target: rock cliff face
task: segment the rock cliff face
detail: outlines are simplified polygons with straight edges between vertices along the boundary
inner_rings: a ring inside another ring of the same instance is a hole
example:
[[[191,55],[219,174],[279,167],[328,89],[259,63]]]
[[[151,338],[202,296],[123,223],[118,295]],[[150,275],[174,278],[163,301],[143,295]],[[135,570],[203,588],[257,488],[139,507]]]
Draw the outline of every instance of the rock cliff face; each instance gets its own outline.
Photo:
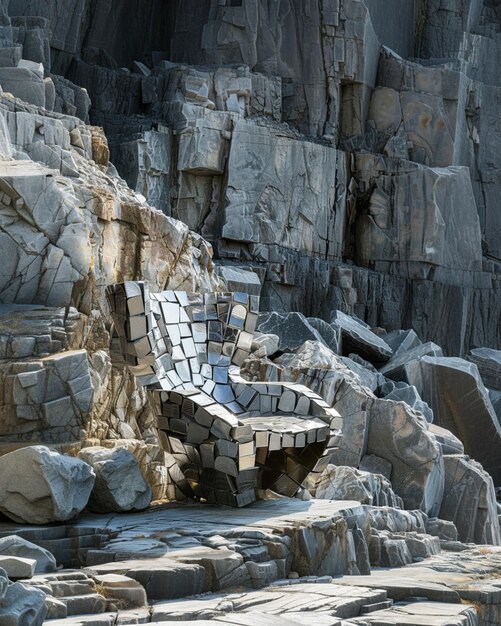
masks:
[[[305,623],[300,614],[315,595],[319,621],[331,624],[428,623],[490,626],[500,621],[499,560],[501,537],[495,489],[501,487],[501,83],[501,7],[493,0],[0,0],[0,581],[0,623],[32,626],[85,613],[87,617],[58,624],[96,626],[210,618],[241,623],[272,623],[262,615],[292,611],[285,624]],[[149,508],[152,501],[187,500],[186,475],[195,488],[188,493],[205,501],[191,466],[214,469],[214,490],[223,473],[229,490],[243,478],[234,468],[253,470],[256,453],[261,471],[272,472],[275,480],[256,482],[258,502],[237,513],[190,503]],[[188,321],[193,322],[210,348],[171,357],[186,375],[160,388],[160,409],[127,369],[137,355],[146,361],[162,341],[166,373],[172,347],[189,337]],[[216,375],[244,390],[267,389],[249,414],[221,392],[210,401],[215,416],[234,410],[236,427],[217,435],[218,466],[211,413],[195,410],[188,376],[203,365],[209,387]],[[246,324],[239,378],[211,362],[237,337],[235,329],[221,337],[228,295],[209,293],[231,291],[261,307],[254,338]],[[315,440],[286,432],[285,419],[302,419],[294,394],[278,398],[277,390],[292,383],[306,386],[335,420]],[[117,324],[125,322],[120,343],[104,293],[109,285],[143,280],[152,293],[171,290],[154,311],[145,304],[139,322],[130,299],[115,300]],[[277,417],[267,456],[259,453],[252,427],[237,420]],[[203,312],[187,305],[174,321],[167,303],[182,292],[197,292]],[[387,572],[333,585],[329,576],[370,574],[371,567],[406,567],[405,577]],[[222,593],[231,587],[258,588],[298,576],[324,578],[270,586],[265,592]],[[204,592],[220,593],[191,603],[145,605]],[[411,597],[430,600],[393,607],[392,602]],[[53,573],[58,565],[87,571]],[[98,515],[71,521],[86,508]],[[60,525],[22,528],[13,523]]]
[[[263,278],[262,309],[292,311],[326,317],[334,307],[389,329],[413,326],[423,339],[437,340],[449,355],[462,355],[471,347],[501,345],[500,327],[491,321],[501,315],[501,219],[497,204],[499,169],[497,112],[499,20],[495,4],[478,0],[461,3],[365,0],[284,0],[152,2],[147,4],[77,0],[65,3],[11,0],[4,32],[13,39],[4,55],[18,55],[21,43],[25,59],[44,63],[45,76],[28,76],[40,89],[30,88],[29,98],[104,126],[110,144],[112,160],[129,185],[166,214],[181,220],[213,244],[219,264],[253,269]],[[14,90],[21,68],[4,68],[4,90]]]

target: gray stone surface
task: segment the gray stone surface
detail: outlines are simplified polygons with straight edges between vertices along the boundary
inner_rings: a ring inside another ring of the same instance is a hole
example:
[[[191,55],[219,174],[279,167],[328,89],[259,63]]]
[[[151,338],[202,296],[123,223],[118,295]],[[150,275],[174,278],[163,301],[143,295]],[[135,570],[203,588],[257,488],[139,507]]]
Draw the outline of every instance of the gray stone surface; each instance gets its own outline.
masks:
[[[152,492],[141,471],[138,461],[131,452],[122,448],[109,449],[96,447],[98,448],[85,448],[80,451],[79,458],[93,468],[95,475],[95,482],[87,505],[90,510],[97,512],[117,512],[142,510],[148,507],[152,498]]]
[[[367,327],[358,321],[340,311],[335,311],[331,317],[331,324],[340,328],[343,354],[348,355],[351,351],[371,362],[383,362],[387,361],[391,358],[393,351],[384,340],[376,335]]]
[[[381,399],[375,399],[370,409],[369,430],[367,444],[367,452],[386,459],[392,466],[391,478],[392,486],[396,493],[402,497],[406,508],[421,508],[433,517],[437,515],[442,501],[444,486],[444,467],[441,449],[428,429],[428,425],[422,414],[415,412],[404,403]]]
[[[468,356],[468,360],[474,363],[477,365],[480,375],[485,386],[497,391],[501,391],[501,350],[494,350],[487,348],[477,348],[472,350]]]
[[[94,473],[91,467],[80,460],[61,455],[43,446],[33,446],[20,449],[0,457],[0,511],[15,521],[33,524],[41,524],[72,519],[81,512],[87,503],[94,483]]]
[[[497,545],[501,544],[496,498],[492,478],[483,470],[481,465],[461,455],[444,455],[445,478],[444,495],[440,509],[439,516],[444,519],[452,521],[457,528],[459,539],[465,543],[472,542],[482,544],[492,544]]]
[[[36,563],[34,572],[38,574],[55,571],[57,567],[56,559],[48,550],[29,541],[17,535],[3,536],[0,539],[0,555],[18,557],[34,560]]]
[[[279,338],[279,349],[282,351],[295,351],[307,341],[316,341],[327,344],[318,330],[314,328],[302,314],[293,312],[286,314],[281,314],[276,312],[264,313],[260,314],[256,328],[258,332],[272,334],[276,334]]]
[[[380,372],[391,379],[400,380],[406,380],[406,365],[410,364],[414,361],[419,359],[424,356],[442,357],[443,353],[441,347],[432,342],[427,342],[404,351],[400,351],[398,355],[388,361],[384,366],[380,368]]]
[[[464,446],[465,452],[482,465],[492,476],[496,485],[501,479],[501,460],[499,456],[499,446],[501,442],[501,429],[487,392],[482,382],[476,365],[462,359],[433,357],[426,356],[405,366],[406,374],[410,383],[416,386],[422,398],[432,408],[436,424],[449,430],[460,439]]]
[[[33,576],[37,562],[34,560],[20,557],[0,555],[0,568],[7,573],[10,580],[29,579]]]
[[[45,594],[40,590],[25,585],[21,583],[15,583],[8,586],[5,596],[0,601],[0,622],[6,626],[23,626],[27,624],[30,626],[43,626],[47,611],[45,604]]]
[[[349,467],[329,465],[322,473],[311,491],[313,496],[320,499],[343,500],[357,500],[364,504],[376,506],[402,508],[402,500],[393,492],[390,482],[380,475],[366,472]]]
[[[254,352],[264,349],[266,351],[266,355],[273,356],[277,351],[278,353],[280,339],[277,335],[269,333],[255,333],[255,335],[251,347],[251,351]]]
[[[433,423],[433,412],[430,408],[427,403],[422,400],[416,388],[412,385],[403,388],[396,388],[388,394],[384,396],[385,399],[405,402],[409,406],[416,411],[422,413],[425,417],[428,423]]]

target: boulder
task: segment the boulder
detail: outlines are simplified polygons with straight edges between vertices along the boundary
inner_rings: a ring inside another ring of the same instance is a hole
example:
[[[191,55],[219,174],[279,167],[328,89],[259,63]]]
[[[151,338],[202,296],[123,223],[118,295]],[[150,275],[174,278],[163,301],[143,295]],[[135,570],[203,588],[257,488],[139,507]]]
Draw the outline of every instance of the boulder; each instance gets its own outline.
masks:
[[[391,483],[381,475],[365,472],[351,467],[328,465],[319,477],[314,489],[310,491],[315,498],[333,500],[355,500],[363,504],[378,506],[387,506],[399,508],[403,506],[401,498],[394,493],[391,487]]]
[[[501,484],[501,429],[487,391],[481,379],[477,366],[465,360],[458,358],[424,357],[418,361],[414,361],[406,366],[406,374],[410,383],[416,386],[423,400],[429,404],[433,411],[436,424],[452,432],[463,443],[465,452],[481,464],[493,478],[496,485]]]
[[[11,519],[19,523],[43,524],[71,519],[78,515],[87,504],[94,482],[95,477],[92,468],[81,460],[62,455],[44,446],[33,446],[20,449],[0,457],[0,511]]]
[[[307,320],[312,327],[319,332],[328,347],[336,353],[340,353],[340,344],[341,334],[338,328],[328,323],[324,320],[318,318],[308,317]]]
[[[385,395],[385,399],[405,402],[409,406],[416,411],[422,413],[428,423],[433,423],[433,412],[430,408],[427,403],[423,402],[416,388],[412,385],[406,385],[408,386],[396,388],[387,395]]]
[[[444,495],[439,515],[442,519],[452,521],[457,528],[459,540],[465,543],[472,542],[479,544],[492,544],[497,545],[501,543],[499,522],[497,513],[496,496],[492,479],[483,469],[480,464],[460,454],[458,455],[444,455],[445,481]]]
[[[116,600],[118,606],[122,609],[129,609],[145,607],[148,604],[147,597],[144,587],[137,581],[124,575],[116,574],[104,574],[93,577],[95,581],[102,591],[103,595],[112,602]]]
[[[353,352],[372,363],[380,363],[388,361],[393,353],[389,345],[381,338],[370,330],[370,328],[360,320],[356,319],[345,314],[340,311],[335,311],[332,315],[331,320],[331,324],[335,327],[339,328],[341,333],[342,353],[347,355]]]
[[[471,350],[468,360],[474,363],[477,367],[483,382],[485,386],[494,390],[501,391],[501,350],[496,350],[488,348],[478,348]]]
[[[251,347],[251,351],[255,352],[261,349],[265,350],[267,356],[271,356],[277,352],[279,348],[279,344],[280,340],[278,335],[272,334],[259,333],[255,333],[252,343]]]
[[[47,609],[45,603],[46,594],[39,589],[19,583],[15,583],[8,586],[4,597],[0,602],[0,624],[3,626],[43,626],[47,613]]]
[[[260,277],[254,272],[250,271],[234,266],[219,266],[219,273],[225,282],[229,291],[234,292],[241,292],[259,296],[262,287]]]
[[[395,330],[383,335],[384,340],[390,347],[393,351],[393,358],[404,352],[406,352],[422,344],[422,343],[415,331],[411,329],[407,330]]]
[[[57,565],[55,557],[47,550],[16,535],[12,535],[0,538],[0,555],[18,557],[34,560],[36,562],[35,573],[38,574],[53,572],[57,570]]]
[[[371,364],[354,354],[350,354],[350,356],[342,356],[338,359],[347,366],[358,378],[359,384],[373,392],[380,386],[381,380],[384,379]]]
[[[404,403],[375,398],[370,408],[367,453],[377,455],[392,464],[391,481],[393,489],[403,499],[406,509],[420,509],[433,516],[437,515],[442,499],[444,484],[442,450],[429,430],[427,422],[421,414],[414,411]]]
[[[28,579],[32,578],[35,572],[36,560],[18,557],[0,555],[0,568],[6,572],[10,580]]]
[[[150,504],[152,497],[152,492],[142,473],[138,462],[132,453],[123,448],[116,448],[112,449],[97,447],[81,449],[78,457],[93,468],[96,476],[95,483],[88,504],[89,509],[96,512],[112,512],[135,511],[146,509]]]
[[[442,350],[439,346],[432,342],[426,342],[428,343],[418,345],[408,350],[401,351],[380,368],[380,372],[391,379],[400,380],[406,380],[406,372],[405,367],[407,364],[419,359],[424,356],[437,356],[441,357],[443,355]]]
[[[282,314],[275,312],[269,313],[260,313],[256,329],[259,333],[274,334],[279,337],[279,350],[284,351],[292,351],[296,350],[308,340],[317,341],[324,344],[326,343],[320,333],[311,325],[303,314],[296,312],[291,312],[286,314]]]

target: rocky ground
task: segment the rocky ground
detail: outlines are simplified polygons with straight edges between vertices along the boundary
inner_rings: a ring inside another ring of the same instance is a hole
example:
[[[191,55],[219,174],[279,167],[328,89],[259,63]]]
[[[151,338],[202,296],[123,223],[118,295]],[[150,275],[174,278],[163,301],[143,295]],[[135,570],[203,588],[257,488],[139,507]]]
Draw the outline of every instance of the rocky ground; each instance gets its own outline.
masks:
[[[203,0],[137,2],[133,0],[0,0],[0,626],[113,626],[148,623],[216,621],[244,626],[318,625],[489,626],[501,623],[501,539],[496,491],[501,488],[501,260],[499,71],[501,12],[494,0]],[[322,469],[292,483],[295,498],[261,488],[258,501],[240,510],[187,501],[177,487],[179,450],[166,449],[158,435],[154,403],[126,367],[104,294],[108,285],[125,281],[146,281],[151,291],[239,291],[262,298],[252,350],[239,372],[247,382],[298,383],[312,389],[340,414],[335,432],[321,446]]]

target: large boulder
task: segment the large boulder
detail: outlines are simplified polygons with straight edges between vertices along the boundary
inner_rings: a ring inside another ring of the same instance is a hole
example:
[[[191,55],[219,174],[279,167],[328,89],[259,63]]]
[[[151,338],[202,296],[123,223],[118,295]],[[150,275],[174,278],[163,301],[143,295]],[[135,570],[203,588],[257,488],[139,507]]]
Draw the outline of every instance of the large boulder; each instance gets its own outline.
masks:
[[[319,318],[308,317],[307,320],[310,325],[320,334],[328,347],[336,353],[339,353],[340,349],[340,344],[341,334],[339,328],[336,327]]]
[[[0,511],[15,522],[34,524],[44,524],[72,519],[80,513],[86,505],[90,496],[95,478],[92,468],[81,460],[62,455],[44,446],[33,446],[20,449],[0,457]]]
[[[315,498],[334,500],[355,500],[368,505],[402,508],[402,499],[392,491],[390,482],[381,475],[361,471],[351,467],[328,465],[319,478],[315,486],[310,491]]]
[[[43,626],[47,614],[47,609],[45,604],[46,594],[42,591],[31,586],[27,586],[21,583],[15,583],[8,586],[4,597],[0,601],[0,622],[1,626]]]
[[[0,538],[0,555],[18,557],[29,559],[36,560],[35,573],[38,574],[53,572],[57,570],[57,565],[55,557],[47,550],[23,538],[16,535],[9,536]]]
[[[93,467],[96,477],[95,483],[88,504],[89,509],[96,512],[109,512],[136,511],[146,509],[150,504],[152,497],[152,492],[142,473],[138,462],[132,453],[123,448],[117,448],[111,449],[99,447],[81,449],[79,458]]]
[[[430,431],[424,416],[408,407],[405,403],[382,399],[374,399],[370,408],[369,429],[367,444],[367,453],[375,455],[387,460],[392,466],[391,479],[392,487],[403,500],[407,509],[421,509],[429,515],[437,516],[444,490],[443,459],[441,448]]]
[[[440,511],[440,518],[454,522],[457,528],[460,541],[481,544],[492,544],[497,545],[501,543],[495,490],[492,479],[483,469],[480,464],[467,458],[463,455],[444,455],[445,479],[445,486],[444,495]]]
[[[292,312],[285,314],[274,312],[268,313],[260,313],[256,329],[259,333],[270,334],[276,334],[279,338],[279,344],[278,349],[282,351],[292,351],[296,350],[308,340],[317,341],[325,343],[321,334],[311,325],[303,314],[296,312]]]
[[[487,391],[483,383],[476,365],[460,358],[423,357],[406,365],[406,375],[410,383],[416,386],[422,399],[432,408],[436,424],[451,431],[463,443],[466,454],[482,464],[484,468],[493,478],[496,485],[501,485],[501,428]]]
[[[347,355],[352,352],[373,363],[386,362],[391,358],[393,351],[387,343],[380,337],[371,331],[369,327],[362,321],[349,316],[340,311],[334,311],[330,320],[332,325],[340,329],[342,350],[343,354]]]

